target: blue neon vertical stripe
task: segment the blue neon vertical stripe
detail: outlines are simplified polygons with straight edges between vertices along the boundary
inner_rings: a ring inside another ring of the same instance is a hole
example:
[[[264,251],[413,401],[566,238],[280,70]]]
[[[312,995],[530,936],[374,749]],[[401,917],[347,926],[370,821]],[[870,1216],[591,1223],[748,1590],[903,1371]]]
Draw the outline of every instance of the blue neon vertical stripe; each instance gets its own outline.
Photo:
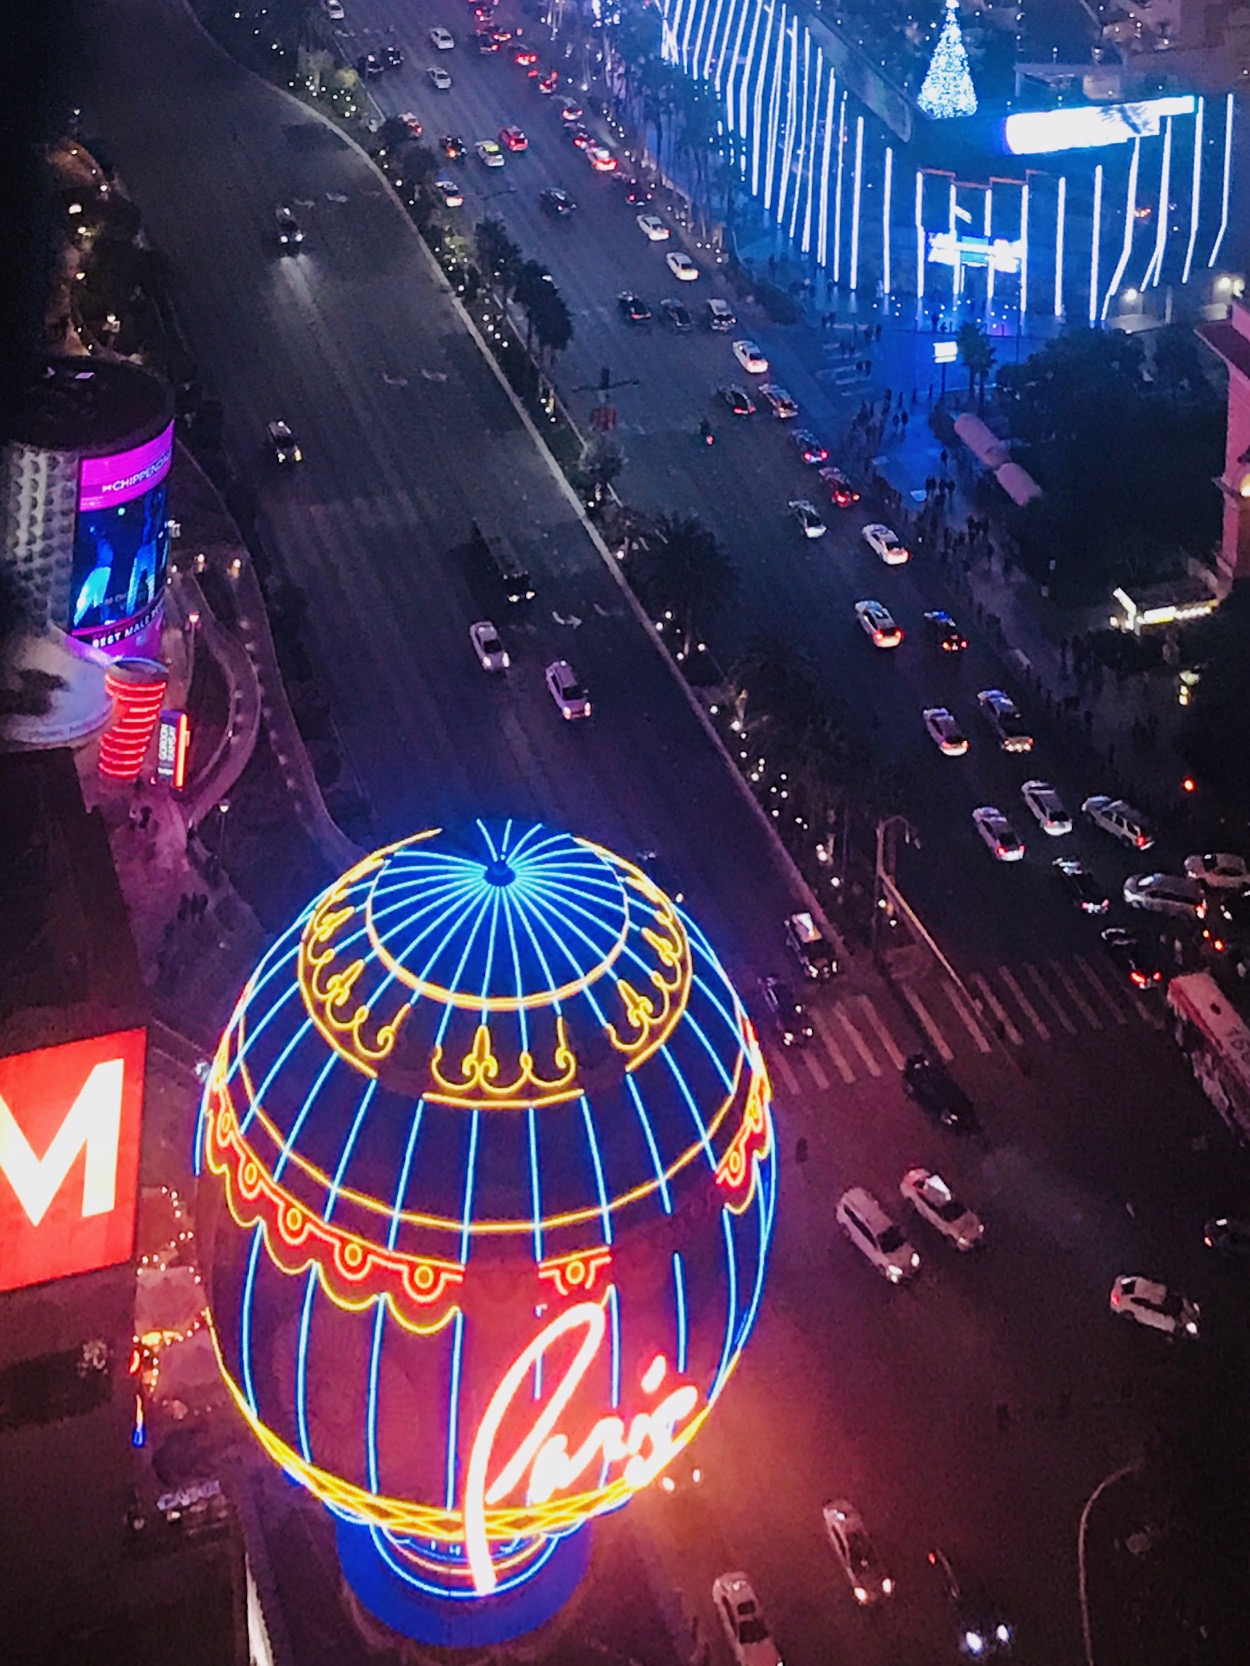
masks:
[[[543,1237],[539,1163],[537,1147],[536,1112],[534,1106],[529,1106],[527,1113],[532,1217],[533,1221],[533,1246],[535,1262],[541,1262],[543,1258]]]
[[[687,1362],[687,1319],[683,1264],[680,1252],[674,1252],[672,1257],[677,1331],[676,1370],[679,1375],[685,1374]]]
[[[458,1437],[464,1322],[463,1310],[457,1310],[453,1323],[451,1375],[447,1422],[447,1449],[445,1507],[449,1512],[456,1507],[458,1475]]]
[[[727,1282],[727,1294],[724,1336],[721,1355],[712,1389],[709,1395],[709,1404],[716,1399],[726,1378],[731,1360],[734,1342],[737,1330],[737,1272],[731,1215],[729,1210],[722,1208],[721,1215],[724,1241]]]
[[[476,1109],[472,1113],[470,1123],[470,1139],[465,1178],[460,1255],[462,1264],[467,1264],[470,1251],[472,1206],[479,1127],[480,1111]]]
[[[298,1338],[296,1372],[296,1412],[297,1430],[301,1453],[306,1463],[312,1463],[307,1420],[307,1368],[308,1340],[313,1299],[318,1277],[317,1269],[313,1267],[308,1270]]]
[[[241,1300],[240,1351],[244,1390],[249,1408],[254,1415],[259,1415],[252,1373],[252,1307],[256,1274],[264,1229],[258,1224],[253,1230],[253,1235]]]
[[[1181,278],[1182,285],[1189,282],[1199,222],[1201,192],[1204,115],[1205,99],[1198,97],[1194,124],[1192,177],[1191,184],[1191,222],[1185,262]]]
[[[380,1362],[386,1314],[386,1304],[380,1301],[376,1304],[370,1357],[366,1417],[366,1450],[369,1487],[375,1495],[380,1492],[378,1442],[378,1421]]]

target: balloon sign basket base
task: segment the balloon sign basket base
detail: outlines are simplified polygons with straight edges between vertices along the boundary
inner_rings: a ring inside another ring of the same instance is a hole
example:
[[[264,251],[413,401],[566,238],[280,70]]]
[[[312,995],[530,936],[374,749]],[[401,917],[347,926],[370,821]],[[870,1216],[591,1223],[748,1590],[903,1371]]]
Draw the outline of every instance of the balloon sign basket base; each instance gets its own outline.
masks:
[[[439,1591],[428,1576],[428,1566],[421,1574],[397,1546],[375,1528],[341,1519],[336,1524],[337,1551],[344,1576],[361,1607],[390,1630],[420,1643],[450,1648],[473,1649],[503,1644],[533,1631],[550,1621],[573,1596],[589,1565],[592,1539],[589,1529],[543,1543],[529,1576],[482,1598],[466,1586],[461,1596]]]

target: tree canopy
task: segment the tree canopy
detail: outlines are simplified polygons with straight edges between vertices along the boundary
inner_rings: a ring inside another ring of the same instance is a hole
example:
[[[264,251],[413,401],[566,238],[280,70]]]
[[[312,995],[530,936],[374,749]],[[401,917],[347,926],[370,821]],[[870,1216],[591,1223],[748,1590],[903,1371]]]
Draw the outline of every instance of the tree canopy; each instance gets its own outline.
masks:
[[[1027,566],[1042,578],[1054,561],[1051,581],[1063,601],[1102,599],[1118,583],[1165,577],[1180,567],[1182,552],[1203,560],[1209,556],[1219,535],[1220,506],[1212,481],[1222,468],[1224,419],[1223,402],[1197,357],[1188,327],[1173,326],[1157,335],[1153,369],[1140,339],[1118,331],[1080,329],[1064,333],[1021,364],[1002,367],[997,376],[998,394],[1017,458],[1041,485],[1046,498],[1021,516],[1018,530]]]

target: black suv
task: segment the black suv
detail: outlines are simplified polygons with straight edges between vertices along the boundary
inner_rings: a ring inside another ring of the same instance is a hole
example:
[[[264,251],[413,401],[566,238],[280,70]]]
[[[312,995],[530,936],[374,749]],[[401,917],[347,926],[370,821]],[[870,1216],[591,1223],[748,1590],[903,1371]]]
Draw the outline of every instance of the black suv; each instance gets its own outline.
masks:
[[[386,68],[398,68],[404,66],[404,55],[401,48],[392,43],[385,45],[382,49],[382,57]]]
[[[356,62],[356,69],[362,78],[368,80],[377,80],[383,76],[384,68],[382,61],[376,54],[370,52],[359,56]]]
[[[944,610],[935,610],[924,614],[927,629],[939,648],[945,652],[956,653],[965,651],[968,645],[967,640],[949,613]]]
[[[652,314],[645,302],[631,292],[625,291],[618,296],[618,308],[622,314],[631,324],[638,325],[650,322]]]
[[[645,181],[636,177],[625,177],[622,182],[626,202],[635,205],[641,205],[650,202],[654,196],[654,188]]]
[[[577,206],[567,192],[558,188],[546,188],[539,193],[540,206],[547,212],[556,217],[569,217]]]
[[[813,1028],[804,1006],[797,998],[789,984],[773,976],[763,976],[758,979],[761,1000],[777,1035],[784,1046],[803,1046],[813,1038]]]
[[[446,157],[454,161],[463,160],[467,154],[467,146],[463,139],[454,135],[445,135],[440,140],[440,145]]]
[[[692,319],[686,306],[680,300],[668,298],[661,301],[660,306],[661,314],[665,322],[681,334],[692,330]]]
[[[1085,913],[1106,914],[1110,907],[1110,896],[1107,888],[1094,878],[1084,867],[1080,861],[1074,858],[1055,858],[1053,865],[1065,883],[1072,900]]]
[[[953,1132],[973,1134],[980,1130],[974,1110],[967,1096],[950,1075],[943,1064],[922,1051],[907,1057],[902,1071],[904,1091],[933,1119]]]
[[[806,912],[798,912],[785,918],[784,933],[786,943],[806,978],[816,981],[829,981],[837,972],[838,966],[834,949],[816,925],[811,914]]]

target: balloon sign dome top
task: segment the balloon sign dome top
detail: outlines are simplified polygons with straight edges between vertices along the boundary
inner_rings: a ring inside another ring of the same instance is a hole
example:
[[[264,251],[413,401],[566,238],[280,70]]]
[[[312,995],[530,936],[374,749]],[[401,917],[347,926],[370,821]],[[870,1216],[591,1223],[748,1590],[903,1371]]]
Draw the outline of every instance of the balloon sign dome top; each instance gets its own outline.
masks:
[[[539,1566],[546,1545],[652,1480],[703,1421],[735,1363],[758,1304],[775,1194],[768,1079],[751,1024],[713,949],[698,928],[638,867],[587,841],[534,824],[476,824],[457,834],[431,830],[371,854],[320,896],[276,943],[248,981],[218,1048],[202,1109],[200,1154],[217,1183],[209,1277],[218,1354],[241,1410],[272,1457],[342,1514],[373,1527],[403,1578],[432,1591],[483,1595]]]

